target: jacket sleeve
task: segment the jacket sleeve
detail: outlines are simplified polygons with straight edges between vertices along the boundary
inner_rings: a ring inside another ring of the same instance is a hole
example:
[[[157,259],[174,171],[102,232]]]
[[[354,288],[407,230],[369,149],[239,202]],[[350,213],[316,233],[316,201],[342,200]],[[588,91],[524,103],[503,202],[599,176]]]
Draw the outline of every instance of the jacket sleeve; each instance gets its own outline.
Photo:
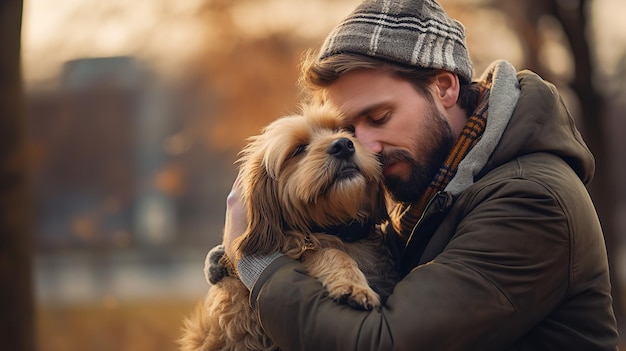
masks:
[[[526,180],[516,180],[484,189],[459,223],[452,239],[443,252],[432,261],[415,268],[399,282],[383,308],[371,311],[357,310],[331,301],[320,283],[307,275],[301,263],[284,258],[275,261],[260,278],[253,291],[262,324],[272,339],[284,350],[481,350],[506,349],[538,323],[556,306],[566,293],[569,279],[569,253],[568,220],[560,204],[542,185]]]

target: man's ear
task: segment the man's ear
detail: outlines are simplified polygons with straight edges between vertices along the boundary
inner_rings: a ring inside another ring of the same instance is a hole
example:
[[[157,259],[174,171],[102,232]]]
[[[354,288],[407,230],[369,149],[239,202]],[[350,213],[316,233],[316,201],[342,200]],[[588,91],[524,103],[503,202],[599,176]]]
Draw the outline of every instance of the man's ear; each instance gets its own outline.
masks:
[[[438,98],[442,104],[446,109],[453,107],[456,103],[458,99],[460,88],[460,84],[458,76],[456,74],[446,71],[441,71],[436,76],[434,80],[435,93],[435,98]]]

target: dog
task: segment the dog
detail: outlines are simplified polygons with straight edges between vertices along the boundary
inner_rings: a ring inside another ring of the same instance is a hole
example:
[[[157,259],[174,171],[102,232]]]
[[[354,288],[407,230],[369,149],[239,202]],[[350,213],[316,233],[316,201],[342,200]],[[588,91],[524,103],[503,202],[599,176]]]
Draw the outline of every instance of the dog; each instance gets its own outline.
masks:
[[[318,279],[328,292],[328,297],[340,303],[346,303],[356,308],[370,309],[379,307],[390,294],[397,279],[392,258],[387,248],[380,224],[387,220],[386,197],[382,182],[382,171],[377,156],[367,151],[351,133],[342,128],[341,115],[332,107],[326,105],[304,106],[301,114],[279,118],[265,127],[259,135],[252,137],[240,153],[238,179],[242,180],[242,198],[247,212],[248,226],[237,245],[241,254],[268,254],[278,251],[291,258],[301,260],[309,275]],[[212,284],[205,299],[185,321],[180,345],[182,351],[239,350],[274,350],[278,348],[264,332],[249,302],[249,291],[237,277],[237,272],[226,256],[220,257],[222,252],[212,250],[206,259]]]

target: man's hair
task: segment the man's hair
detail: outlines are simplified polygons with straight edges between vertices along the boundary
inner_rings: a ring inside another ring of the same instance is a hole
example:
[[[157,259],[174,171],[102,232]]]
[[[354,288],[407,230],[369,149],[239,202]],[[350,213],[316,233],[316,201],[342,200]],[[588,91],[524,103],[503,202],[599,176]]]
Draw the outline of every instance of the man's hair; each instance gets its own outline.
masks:
[[[433,83],[435,76],[442,70],[415,66],[406,66],[359,54],[338,54],[320,61],[314,52],[308,51],[303,58],[301,66],[301,73],[298,84],[309,100],[319,102],[326,100],[325,89],[339,79],[344,74],[359,69],[376,69],[408,81],[416,91],[432,102],[433,97],[427,87]],[[459,97],[457,101],[460,107],[464,109],[469,116],[475,110],[479,96],[479,89],[477,83],[470,83],[463,79],[459,79],[460,85]]]

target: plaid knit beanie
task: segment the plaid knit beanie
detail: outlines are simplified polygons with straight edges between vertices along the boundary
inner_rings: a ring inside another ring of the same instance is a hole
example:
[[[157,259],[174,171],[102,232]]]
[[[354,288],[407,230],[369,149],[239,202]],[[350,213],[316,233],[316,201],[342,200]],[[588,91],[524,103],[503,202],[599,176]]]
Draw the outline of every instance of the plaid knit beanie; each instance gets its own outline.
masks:
[[[450,18],[435,0],[365,0],[328,35],[320,51],[320,61],[335,55],[348,53],[365,55],[399,64],[446,70],[457,74],[468,82],[472,80],[472,65],[465,43],[464,27],[457,21]]]

